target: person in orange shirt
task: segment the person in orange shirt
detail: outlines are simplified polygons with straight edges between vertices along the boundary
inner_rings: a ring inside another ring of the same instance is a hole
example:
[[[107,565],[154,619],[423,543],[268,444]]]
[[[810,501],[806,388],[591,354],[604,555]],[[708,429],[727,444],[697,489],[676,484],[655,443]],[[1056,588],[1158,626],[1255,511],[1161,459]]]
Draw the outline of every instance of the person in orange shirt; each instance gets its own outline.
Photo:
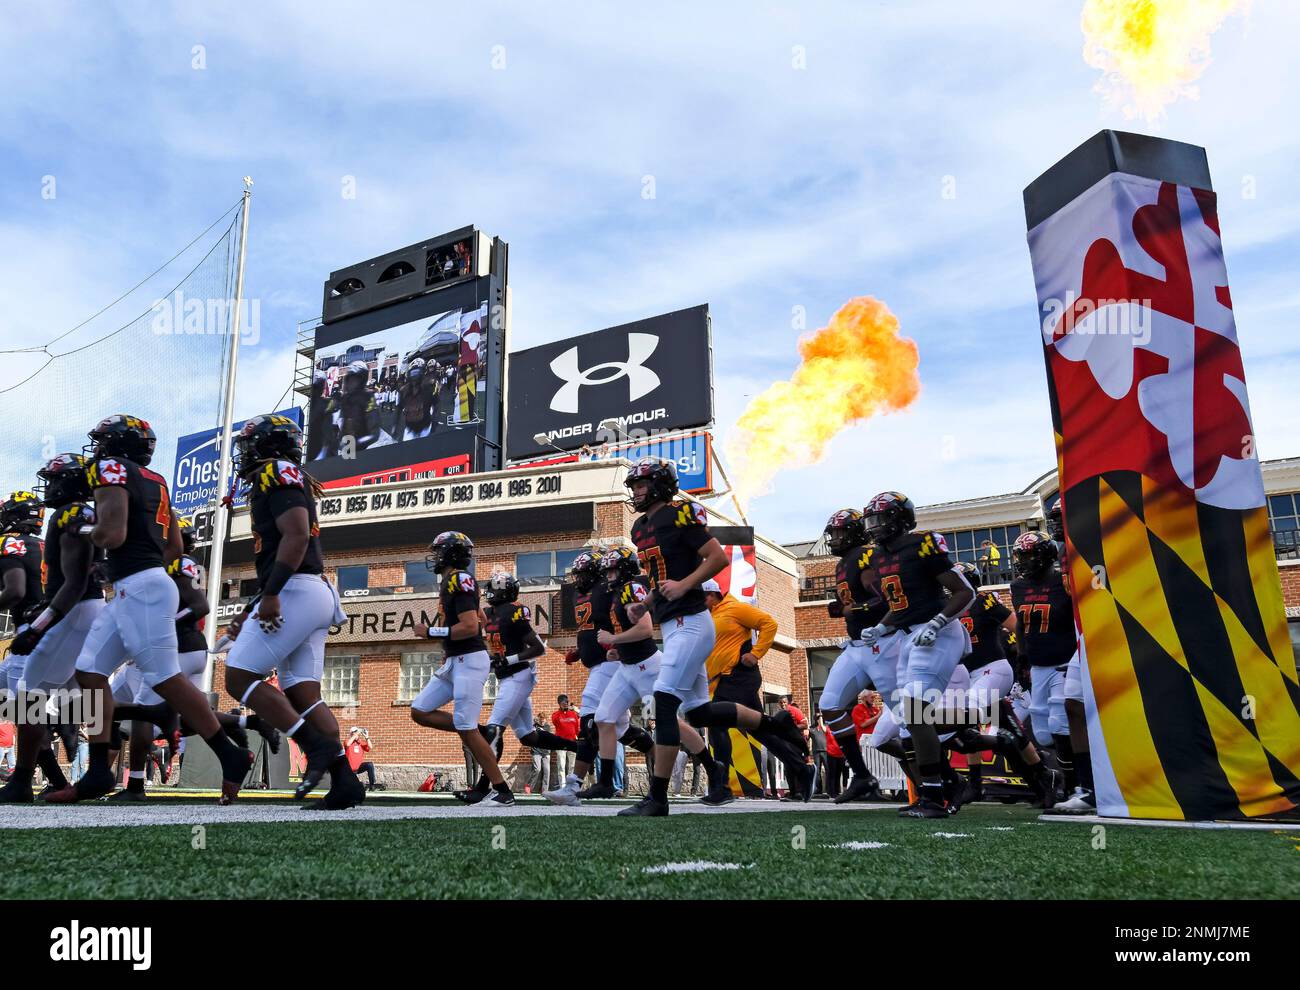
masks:
[[[715,645],[706,662],[711,700],[728,701],[759,711],[763,710],[761,695],[762,675],[758,665],[774,641],[778,625],[770,615],[723,592],[715,580],[707,580],[701,585],[715,628]],[[728,728],[710,727],[709,740],[715,759],[725,767],[730,764],[732,751]]]

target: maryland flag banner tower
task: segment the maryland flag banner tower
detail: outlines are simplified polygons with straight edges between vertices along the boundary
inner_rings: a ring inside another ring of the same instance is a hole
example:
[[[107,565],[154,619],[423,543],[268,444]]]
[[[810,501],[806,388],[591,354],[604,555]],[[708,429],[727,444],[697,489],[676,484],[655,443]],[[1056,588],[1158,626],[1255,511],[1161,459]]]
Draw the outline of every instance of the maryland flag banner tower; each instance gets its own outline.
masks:
[[[1024,198],[1060,470],[1069,573],[1082,635],[1083,680],[1099,812],[1118,817],[1201,820],[1293,816],[1300,799],[1300,694],[1271,537],[1207,159],[1200,147],[1136,134],[1102,131],[1065,157],[1027,187]]]

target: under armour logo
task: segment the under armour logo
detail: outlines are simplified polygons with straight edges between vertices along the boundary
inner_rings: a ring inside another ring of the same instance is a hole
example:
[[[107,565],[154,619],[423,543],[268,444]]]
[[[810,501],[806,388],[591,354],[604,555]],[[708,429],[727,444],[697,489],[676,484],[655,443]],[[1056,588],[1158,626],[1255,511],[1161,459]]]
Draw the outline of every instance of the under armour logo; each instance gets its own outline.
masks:
[[[555,393],[549,406],[554,411],[564,413],[577,413],[579,408],[579,393],[583,385],[603,385],[626,377],[629,381],[629,400],[637,400],[660,386],[660,377],[652,370],[644,367],[644,362],[655,352],[660,338],[654,334],[628,333],[628,362],[605,362],[584,370],[578,367],[578,350],[576,346],[562,353],[552,360],[550,367],[554,374],[566,383]],[[594,377],[606,369],[615,372],[604,377]]]

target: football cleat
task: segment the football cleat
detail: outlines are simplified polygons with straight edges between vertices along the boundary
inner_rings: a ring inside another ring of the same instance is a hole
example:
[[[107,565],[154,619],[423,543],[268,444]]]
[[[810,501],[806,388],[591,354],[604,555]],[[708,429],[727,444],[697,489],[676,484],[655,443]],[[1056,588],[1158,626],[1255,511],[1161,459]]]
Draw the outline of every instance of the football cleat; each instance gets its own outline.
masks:
[[[146,802],[148,798],[143,790],[138,791],[134,791],[127,789],[121,789],[101,799],[106,802],[113,803],[133,803]]]
[[[580,806],[579,791],[580,782],[574,777],[558,788],[544,793],[545,799],[554,804],[565,806]]]
[[[636,804],[623,809],[616,814],[620,816],[633,817],[639,816],[644,817],[663,817],[669,814],[668,803],[656,800],[648,795]]]
[[[282,736],[280,730],[271,725],[259,724],[257,731],[262,737],[270,751],[273,755],[279,752],[281,745]]]
[[[968,781],[960,796],[959,800],[962,805],[984,801],[985,795],[982,786],[974,784],[973,782]]]
[[[734,802],[735,797],[730,788],[729,784],[724,781],[715,787],[711,787],[707,793],[699,799],[698,803],[712,807],[719,807]]]
[[[615,791],[612,786],[595,783],[592,786],[577,792],[576,796],[577,800],[606,799],[615,797]]]
[[[515,805],[515,798],[512,792],[508,789],[502,791],[494,788],[484,800],[483,804],[498,807],[511,807]]]
[[[0,803],[18,803],[29,804],[34,802],[34,795],[30,783],[20,784],[16,779],[10,779],[0,790]]]
[[[458,800],[468,805],[474,805],[484,800],[489,795],[490,787],[481,787],[477,785],[475,787],[453,791],[453,796]]]
[[[1049,810],[1054,814],[1077,815],[1094,814],[1097,810],[1096,801],[1094,793],[1083,788],[1077,788],[1069,799],[1056,804]]]
[[[834,803],[839,804],[866,800],[880,795],[879,783],[869,772],[866,776],[854,775],[845,789],[833,799]]]
[[[932,819],[947,818],[950,813],[945,806],[926,798],[922,798],[915,804],[899,812],[903,817]]]

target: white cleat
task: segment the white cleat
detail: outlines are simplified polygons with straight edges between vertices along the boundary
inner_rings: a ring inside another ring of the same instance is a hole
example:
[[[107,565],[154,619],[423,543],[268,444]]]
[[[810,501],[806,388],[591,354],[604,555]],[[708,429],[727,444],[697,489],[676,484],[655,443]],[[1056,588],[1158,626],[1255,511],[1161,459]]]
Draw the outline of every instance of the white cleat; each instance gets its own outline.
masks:
[[[1051,809],[1053,813],[1084,815],[1095,813],[1097,809],[1095,798],[1092,792],[1081,788],[1077,788],[1070,798],[1065,801],[1058,803]]]
[[[571,775],[562,786],[555,790],[544,792],[545,799],[554,804],[566,806],[579,806],[581,802],[577,795],[582,783]]]

